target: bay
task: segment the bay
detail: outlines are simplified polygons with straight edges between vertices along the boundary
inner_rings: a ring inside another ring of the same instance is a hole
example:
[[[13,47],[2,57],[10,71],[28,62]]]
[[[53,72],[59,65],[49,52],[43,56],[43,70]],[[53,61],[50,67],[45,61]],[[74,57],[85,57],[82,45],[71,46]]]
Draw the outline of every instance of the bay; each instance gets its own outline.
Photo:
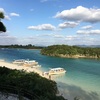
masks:
[[[57,83],[59,90],[61,94],[62,95],[69,100],[73,100],[76,96],[80,98],[80,100],[100,100],[100,60],[94,59],[81,59],[63,58],[53,57],[42,55],[40,54],[40,50],[36,50],[22,49],[9,49],[3,48],[1,49],[0,50],[0,59],[4,59],[6,61],[11,62],[15,59],[28,59],[32,60],[33,59],[37,61],[42,67],[41,66],[41,70],[46,71],[47,71],[51,68],[59,67],[63,67],[67,72],[67,73],[60,75],[56,75],[52,76],[52,80],[53,78]]]

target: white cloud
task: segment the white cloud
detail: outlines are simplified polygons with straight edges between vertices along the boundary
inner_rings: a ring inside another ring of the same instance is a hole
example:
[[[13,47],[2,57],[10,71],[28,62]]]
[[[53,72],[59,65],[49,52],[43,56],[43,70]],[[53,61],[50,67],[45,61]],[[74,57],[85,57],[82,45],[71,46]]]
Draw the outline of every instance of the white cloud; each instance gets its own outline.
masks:
[[[100,22],[100,9],[88,8],[86,8],[82,6],[78,6],[78,7],[70,9],[71,10],[63,10],[62,12],[58,12],[54,17],[56,18],[60,18],[64,20],[75,21],[81,21],[93,23]]]
[[[15,16],[19,17],[20,15],[16,13],[10,13],[10,16]]]
[[[79,30],[78,29],[77,34],[85,34],[94,35],[92,34],[96,35],[100,35],[100,30]]]
[[[6,11],[2,8],[0,8],[0,12],[4,12],[3,13]]]
[[[63,22],[65,23],[60,23],[59,26],[59,28],[63,28],[61,29],[66,28],[72,28],[76,27],[79,23],[75,22]]]
[[[15,16],[19,17],[20,15],[16,13],[10,13],[10,15],[7,14],[3,8],[0,8],[0,12],[3,12],[5,17],[5,19],[10,20],[11,20],[10,16]]]
[[[55,28],[56,27],[50,24],[41,24],[43,25],[33,26],[29,26],[28,29],[35,30],[54,30]]]
[[[25,45],[30,44],[42,46],[45,46],[57,44],[61,44],[76,45],[84,45],[82,44],[91,45],[96,45],[94,44],[100,45],[100,38],[97,38],[97,36],[92,37],[91,35],[77,35],[79,34],[75,35],[63,35],[59,33],[54,33],[56,34],[52,33],[47,35],[49,36],[44,36],[45,34],[43,35],[41,34],[37,36],[38,35],[35,35],[27,37],[17,37],[11,36],[7,33],[2,33],[1,35],[0,33],[0,38],[1,42],[0,40],[0,46],[1,44],[4,45],[17,44],[21,44]]]
[[[100,38],[94,37],[96,36],[93,37],[89,35],[69,35],[71,36],[66,36],[65,39],[66,43],[70,45],[100,45]]]
[[[7,15],[5,15],[5,19],[10,20],[12,19]]]
[[[86,25],[88,26],[83,26],[82,29],[87,29],[85,30],[89,29],[94,28],[90,25]]]
[[[7,15],[5,15],[6,12],[5,11],[3,8],[0,8],[0,12],[3,12],[4,14],[4,15],[5,19],[10,20],[12,19]]]
[[[10,35],[6,33],[2,33],[1,35],[0,33],[0,45],[6,45],[17,44],[18,42],[16,37],[12,36],[10,36]]]
[[[10,16],[8,16],[9,15],[5,15],[5,19],[10,20],[12,19],[9,17],[11,16],[12,18],[14,16],[19,17],[20,15],[16,13],[10,13]]]

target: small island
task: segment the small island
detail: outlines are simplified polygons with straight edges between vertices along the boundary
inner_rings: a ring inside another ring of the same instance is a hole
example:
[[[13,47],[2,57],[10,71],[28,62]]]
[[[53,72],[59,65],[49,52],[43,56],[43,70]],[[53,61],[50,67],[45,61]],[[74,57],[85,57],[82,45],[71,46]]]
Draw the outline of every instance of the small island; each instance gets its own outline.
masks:
[[[66,58],[100,58],[100,48],[96,47],[95,48],[89,47],[82,47],[76,46],[62,45],[54,45],[46,47],[41,50],[41,54],[51,56],[61,57]]]

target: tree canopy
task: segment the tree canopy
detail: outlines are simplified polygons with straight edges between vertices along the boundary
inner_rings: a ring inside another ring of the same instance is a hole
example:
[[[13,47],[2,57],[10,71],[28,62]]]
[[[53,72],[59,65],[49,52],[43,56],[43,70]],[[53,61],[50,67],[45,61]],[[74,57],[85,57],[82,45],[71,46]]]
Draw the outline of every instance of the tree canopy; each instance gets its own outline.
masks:
[[[0,67],[0,92],[5,92],[5,91],[9,93],[18,94],[18,95],[26,97],[30,99],[31,100],[66,100],[61,96],[56,96],[56,94],[58,91],[57,86],[55,81],[49,80],[40,76],[39,74],[32,72],[29,73],[24,71],[24,70],[19,71],[17,70],[12,70],[5,67],[1,68],[3,67]],[[22,100],[24,99],[20,99],[18,100]]]
[[[4,15],[1,11],[0,14],[0,18],[4,19]]]
[[[0,12],[0,32],[6,32],[6,28],[4,24],[3,23],[2,21],[1,23],[1,19],[4,19],[4,13],[2,12]]]

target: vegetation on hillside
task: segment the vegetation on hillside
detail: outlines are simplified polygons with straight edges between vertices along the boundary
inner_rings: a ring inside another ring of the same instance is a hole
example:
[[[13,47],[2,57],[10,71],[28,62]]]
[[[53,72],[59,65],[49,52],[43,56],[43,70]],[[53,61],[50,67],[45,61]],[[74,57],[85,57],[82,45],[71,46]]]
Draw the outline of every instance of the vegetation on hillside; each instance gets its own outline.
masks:
[[[65,57],[68,58],[82,58],[80,57],[89,58],[100,58],[100,48],[92,48],[88,47],[84,48],[76,46],[61,45],[54,45],[46,47],[41,50],[41,54],[51,56]]]
[[[11,93],[19,95],[20,97],[23,96],[29,98],[31,100],[66,100],[61,96],[56,96],[57,91],[58,93],[56,82],[55,82],[51,80],[49,80],[40,76],[36,73],[32,72],[28,73],[22,70],[20,71],[16,70],[12,70],[5,67],[0,67],[0,91],[4,93],[4,92],[9,93]],[[18,100],[22,100],[24,99],[20,99]]]

